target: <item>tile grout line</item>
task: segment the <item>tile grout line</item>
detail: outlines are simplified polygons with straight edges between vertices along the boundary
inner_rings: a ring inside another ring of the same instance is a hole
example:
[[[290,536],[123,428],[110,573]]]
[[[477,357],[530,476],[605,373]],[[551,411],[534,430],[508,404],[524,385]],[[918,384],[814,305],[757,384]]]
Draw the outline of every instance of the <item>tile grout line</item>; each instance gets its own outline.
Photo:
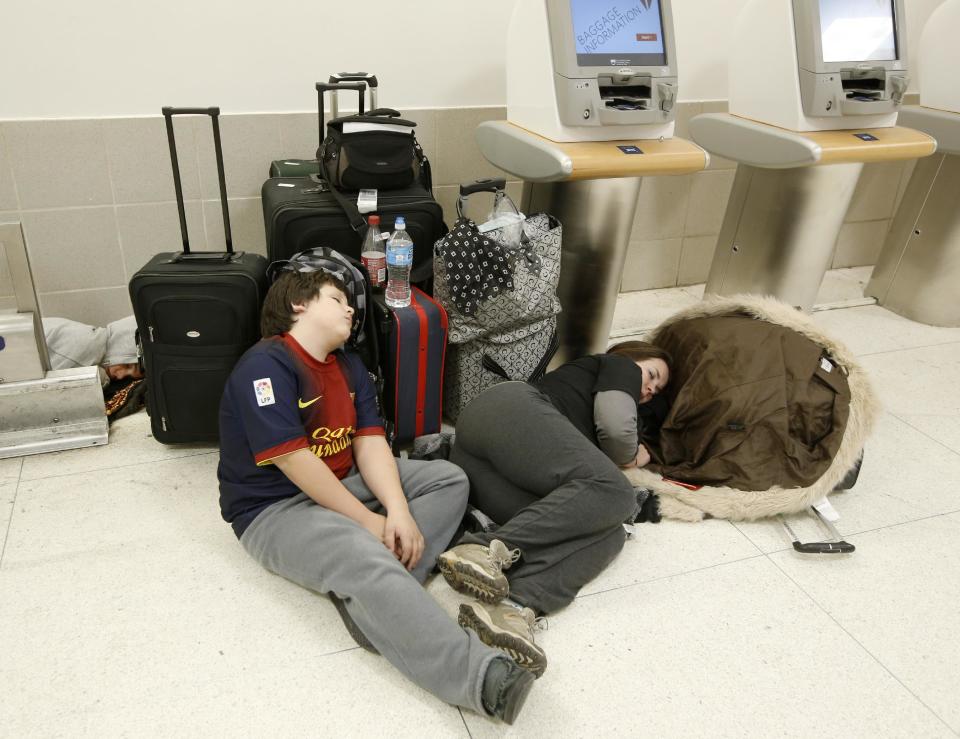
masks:
[[[0,568],[2,568],[3,559],[5,554],[6,544],[9,538],[9,534],[12,524],[12,520],[15,512],[16,502],[19,490],[19,486],[21,481],[23,468],[23,459],[21,456],[17,479],[15,487],[13,500],[11,502],[11,511],[4,534],[2,548],[0,548]]]
[[[882,525],[875,528],[852,532],[841,532],[844,538],[859,536],[863,534],[872,533],[942,517],[960,513],[960,509],[935,513],[904,521]],[[764,556],[769,556],[775,554],[794,551],[791,545],[778,549],[767,551],[760,550]],[[771,519],[760,519],[763,520],[773,520]]]
[[[149,206],[176,205],[176,199],[147,200],[132,202],[104,203],[84,205],[62,206],[35,208],[21,208],[16,210],[22,213],[50,213],[66,211],[81,211],[112,208],[121,209]],[[228,197],[228,201],[245,200],[261,200],[260,195],[247,194],[245,195],[232,195]],[[199,203],[205,200],[209,202],[220,202],[218,198],[184,198],[184,204]]]
[[[736,522],[728,520],[728,523],[745,539],[760,553],[766,555],[766,553],[761,549],[759,545],[750,538],[744,531],[740,529]]]
[[[457,706],[456,709],[458,712],[468,737],[472,739],[472,734],[467,723],[461,707]]]
[[[913,425],[909,421],[902,417],[891,411],[887,411],[890,415],[919,433],[937,444],[953,454],[960,456],[960,451],[958,451]],[[934,414],[928,414],[937,417],[941,417]],[[927,414],[916,414],[919,415],[929,415]]]
[[[125,284],[129,282],[130,276],[128,273],[126,255],[124,250],[123,241],[119,220],[118,196],[111,159],[107,138],[104,121],[100,119],[98,127],[103,145],[107,172],[111,191],[113,222],[115,230],[120,260],[120,264]]]
[[[163,459],[147,460],[112,466],[59,474],[47,475],[40,477],[26,479],[22,482],[34,482],[91,473],[97,473],[132,467],[147,464],[157,464],[191,458],[206,455],[217,454],[219,450],[212,450],[204,452],[198,452],[194,454],[187,454]]]
[[[16,210],[18,219],[22,225],[22,202],[19,189],[16,178],[13,157],[9,155],[9,150],[7,147],[6,138],[3,133],[2,127],[0,127],[0,145],[7,154],[7,168],[11,183],[13,187],[16,206]]]
[[[887,674],[925,708],[952,733],[956,734],[951,725],[936,712],[901,680],[898,676],[875,655],[855,636],[838,621],[826,608],[809,593],[788,573],[782,568],[769,555],[765,555],[772,565],[802,593],[844,633],[851,639]]]
[[[949,340],[951,341],[940,342],[932,344],[926,344],[917,346],[903,347],[883,351],[873,352],[856,355],[857,358],[865,357],[880,356],[886,354],[915,351],[919,349],[933,348],[943,346],[947,346],[955,344],[960,344],[960,340]],[[882,308],[884,306],[878,306]]]
[[[128,288],[126,284],[122,284],[118,285],[111,285],[99,287],[70,289],[66,290],[58,290],[38,293],[38,296],[55,295],[75,294],[106,290],[124,289]]]
[[[639,581],[609,588],[604,590],[600,590],[583,595],[576,596],[576,600],[581,600],[604,594],[658,582],[672,578],[705,571],[767,556],[761,550],[757,554],[693,569],[661,576],[652,579]]]
[[[879,527],[845,535],[850,537],[892,529],[911,524],[960,513],[960,509],[951,511],[945,511],[941,513],[937,513],[906,521],[884,525]],[[780,550],[784,552],[789,550]]]
[[[704,571],[761,557],[769,558],[774,554],[793,551],[791,547],[787,547],[765,552],[732,522],[728,522],[757,550],[757,554],[686,571],[666,575],[648,580],[644,580],[582,595],[577,595],[577,600],[588,598],[592,596],[661,581],[673,577]],[[852,537],[884,530],[941,517],[960,513],[960,509],[953,511],[947,511],[906,521],[857,532],[844,534],[844,537]]]

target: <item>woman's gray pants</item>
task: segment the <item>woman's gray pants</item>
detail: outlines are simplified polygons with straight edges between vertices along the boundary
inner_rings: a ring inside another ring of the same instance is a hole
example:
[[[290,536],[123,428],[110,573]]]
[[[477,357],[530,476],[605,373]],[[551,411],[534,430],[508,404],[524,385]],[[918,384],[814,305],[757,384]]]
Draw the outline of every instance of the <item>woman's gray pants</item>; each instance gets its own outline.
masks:
[[[258,515],[241,537],[241,545],[265,568],[319,594],[333,593],[342,598],[350,617],[379,652],[404,675],[446,702],[485,714],[481,700],[482,681],[491,658],[503,654],[482,644],[474,632],[461,628],[422,587],[438,556],[446,548],[460,524],[466,506],[468,485],[462,471],[446,461],[397,460],[401,482],[412,514],[426,541],[421,562],[409,573],[382,543],[350,518],[318,505],[303,493],[274,504]],[[365,506],[379,513],[384,511],[355,468],[342,482]]]
[[[455,443],[449,459],[466,471],[471,490],[471,503],[499,524],[493,531],[466,535],[458,542],[486,544],[498,538],[510,548],[519,548],[523,557],[506,572],[510,585],[510,598],[541,613],[550,613],[570,603],[581,588],[603,570],[620,551],[626,538],[622,524],[636,509],[636,495],[620,469],[554,407],[546,395],[524,382],[504,382],[487,390],[467,406],[457,420]]]

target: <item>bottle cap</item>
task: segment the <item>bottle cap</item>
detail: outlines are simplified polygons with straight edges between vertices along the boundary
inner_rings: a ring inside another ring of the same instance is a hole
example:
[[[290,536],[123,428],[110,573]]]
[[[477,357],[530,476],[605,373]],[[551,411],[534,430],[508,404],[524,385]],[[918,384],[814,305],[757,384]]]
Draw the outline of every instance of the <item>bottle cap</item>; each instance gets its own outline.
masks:
[[[368,226],[379,225],[380,223],[380,217],[375,214],[371,214],[368,218]]]
[[[405,219],[402,215],[395,218],[395,229],[405,229]]]

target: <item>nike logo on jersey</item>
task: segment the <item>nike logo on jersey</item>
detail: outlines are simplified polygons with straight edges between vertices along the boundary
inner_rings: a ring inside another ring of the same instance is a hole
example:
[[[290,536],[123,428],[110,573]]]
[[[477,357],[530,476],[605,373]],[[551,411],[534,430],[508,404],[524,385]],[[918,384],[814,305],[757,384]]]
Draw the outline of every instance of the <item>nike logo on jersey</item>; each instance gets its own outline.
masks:
[[[301,399],[298,399],[298,405],[301,410],[308,407],[323,397],[324,396],[320,395],[313,399],[305,402]]]

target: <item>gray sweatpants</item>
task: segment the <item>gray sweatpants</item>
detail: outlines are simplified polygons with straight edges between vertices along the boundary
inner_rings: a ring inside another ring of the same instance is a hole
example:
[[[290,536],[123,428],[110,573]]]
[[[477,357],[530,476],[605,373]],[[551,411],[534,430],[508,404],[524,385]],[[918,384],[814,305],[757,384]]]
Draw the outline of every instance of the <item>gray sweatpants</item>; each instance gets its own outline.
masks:
[[[400,478],[413,516],[426,542],[421,562],[409,573],[383,544],[353,520],[316,504],[304,493],[272,505],[257,516],[241,537],[241,545],[265,568],[311,590],[325,594],[331,592],[342,598],[352,619],[381,654],[404,675],[448,703],[466,707],[485,715],[481,701],[482,680],[491,659],[503,653],[483,645],[474,633],[461,628],[421,586],[454,535],[465,510],[469,486],[462,471],[446,461],[397,460]],[[382,507],[355,468],[341,482],[372,511],[383,513]]]
[[[492,532],[465,535],[459,542],[487,544],[494,538],[522,551],[522,558],[507,571],[511,598],[541,613],[549,613],[569,604],[583,586],[603,570],[620,551],[626,539],[622,524],[636,509],[636,495],[620,469],[555,408],[545,394],[523,382],[505,382],[488,389],[466,407],[457,420],[455,443],[449,459],[465,470],[471,484],[471,502],[499,524]]]

